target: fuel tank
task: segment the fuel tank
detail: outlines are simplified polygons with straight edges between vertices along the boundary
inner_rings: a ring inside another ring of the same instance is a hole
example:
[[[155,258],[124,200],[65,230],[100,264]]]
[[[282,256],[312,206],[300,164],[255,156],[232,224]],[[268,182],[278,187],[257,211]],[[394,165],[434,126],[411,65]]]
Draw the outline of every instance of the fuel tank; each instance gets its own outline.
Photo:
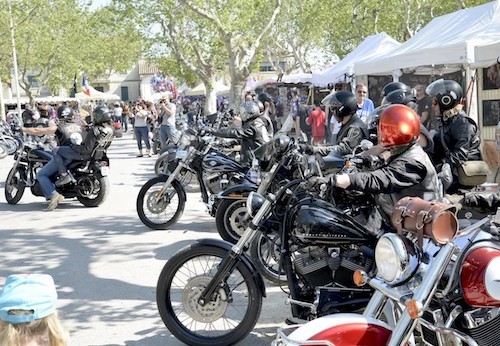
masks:
[[[473,249],[466,255],[462,265],[460,277],[464,298],[468,305],[474,307],[500,307],[500,272],[498,269],[500,266],[500,250],[497,244],[490,243]]]
[[[356,244],[373,241],[374,236],[360,223],[353,218],[337,208],[332,204],[317,198],[306,198],[298,203],[291,212],[291,217],[292,235],[300,243],[309,245],[314,244],[332,245],[350,243],[355,242]]]
[[[214,173],[237,172],[244,172],[245,170],[243,166],[228,156],[218,151],[211,151],[203,157],[202,164],[203,170],[207,173]]]

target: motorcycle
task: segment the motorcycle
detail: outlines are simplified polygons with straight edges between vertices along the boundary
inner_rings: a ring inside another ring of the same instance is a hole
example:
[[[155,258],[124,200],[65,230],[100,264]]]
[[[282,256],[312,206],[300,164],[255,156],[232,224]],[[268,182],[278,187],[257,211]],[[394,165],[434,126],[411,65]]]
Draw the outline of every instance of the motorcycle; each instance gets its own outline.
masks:
[[[81,204],[88,207],[96,207],[102,204],[105,200],[109,193],[110,184],[108,179],[109,165],[109,160],[106,154],[106,150],[109,146],[113,138],[113,132],[112,131],[101,138],[94,149],[89,160],[84,161],[76,160],[70,163],[68,167],[68,171],[73,178],[73,182],[56,188],[56,191],[61,194],[66,198],[72,198],[76,197]],[[26,188],[29,187],[33,195],[44,197],[43,192],[37,179],[37,174],[40,169],[52,159],[52,153],[48,151],[43,150],[43,144],[31,141],[26,141],[19,147],[14,156],[15,161],[13,166],[9,172],[5,184],[5,198],[9,204],[17,204],[21,199]],[[57,174],[52,177],[54,182],[57,178]]]
[[[500,322],[500,272],[498,268],[500,261],[500,211],[464,227],[460,227],[453,205],[442,203],[429,203],[416,198],[404,197],[394,208],[392,221],[399,233],[384,234],[379,240],[375,249],[375,257],[378,270],[376,277],[360,270],[353,275],[354,280],[360,287],[367,284],[376,290],[362,314],[335,314],[323,317],[299,327],[295,326],[280,329],[273,345],[309,345],[313,344],[330,345],[413,345],[417,343],[428,345],[498,345],[498,326]]]
[[[352,199],[359,208],[352,208],[350,214],[323,200],[310,192],[304,179],[297,179],[284,184],[276,194],[268,193],[264,196],[252,191],[247,198],[246,205],[251,219],[245,231],[235,245],[214,239],[201,239],[177,252],[164,266],[157,283],[157,305],[163,321],[167,327],[178,339],[187,344],[206,345],[231,345],[246,337],[259,318],[262,300],[266,295],[264,281],[255,263],[248,258],[246,252],[263,232],[273,232],[279,227],[281,264],[285,272],[290,295],[292,314],[296,319],[308,320],[337,311],[354,311],[365,306],[371,294],[371,288],[356,288],[348,279],[357,268],[370,272],[374,269],[373,250],[377,237],[370,233],[357,218],[364,215],[370,202],[363,205],[359,196]]]
[[[299,142],[284,135],[277,135],[274,139],[258,148],[254,151],[254,155],[264,162],[265,169],[260,169],[261,178],[258,186],[244,185],[238,185],[229,188],[218,194],[220,205],[215,215],[217,231],[223,239],[232,243],[236,243],[245,230],[248,220],[246,209],[246,200],[250,192],[254,191],[263,194],[277,191],[279,187],[288,181],[315,175],[320,175],[324,172],[331,173],[341,171],[347,159],[334,156],[319,157],[306,155]],[[357,149],[366,150],[367,143],[371,143],[367,141]],[[275,282],[275,277],[271,275],[269,279]]]
[[[183,213],[186,201],[185,187],[193,175],[197,178],[200,188],[203,202],[207,205],[209,213],[213,216],[217,208],[216,194],[229,186],[235,185],[244,182],[250,184],[256,183],[252,170],[245,167],[217,149],[219,140],[215,137],[205,135],[202,129],[198,131],[191,128],[184,132],[180,141],[187,140],[186,150],[178,149],[172,149],[168,167],[170,174],[161,174],[147,181],[140,190],[137,198],[136,207],[140,219],[148,227],[154,229],[166,229],[176,223]]]

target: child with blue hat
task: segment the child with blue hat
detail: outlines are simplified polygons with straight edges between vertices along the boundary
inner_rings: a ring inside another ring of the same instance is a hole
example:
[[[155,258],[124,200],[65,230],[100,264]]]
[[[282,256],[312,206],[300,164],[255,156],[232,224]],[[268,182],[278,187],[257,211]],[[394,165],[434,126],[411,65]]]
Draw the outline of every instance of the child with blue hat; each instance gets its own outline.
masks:
[[[32,274],[28,275],[9,275],[0,293],[0,345],[5,346],[64,346],[68,345],[67,333],[62,327],[58,319],[56,310],[57,294],[53,279],[49,274]]]

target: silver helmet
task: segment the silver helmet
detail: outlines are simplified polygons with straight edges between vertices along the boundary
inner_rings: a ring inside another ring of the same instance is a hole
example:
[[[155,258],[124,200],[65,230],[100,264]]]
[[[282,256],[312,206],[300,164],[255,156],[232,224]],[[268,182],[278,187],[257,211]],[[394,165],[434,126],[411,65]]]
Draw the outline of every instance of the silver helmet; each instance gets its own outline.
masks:
[[[243,103],[242,103],[239,108],[239,112],[242,122],[246,122],[255,118],[259,116],[260,115],[260,111],[259,107],[255,101],[247,101]]]

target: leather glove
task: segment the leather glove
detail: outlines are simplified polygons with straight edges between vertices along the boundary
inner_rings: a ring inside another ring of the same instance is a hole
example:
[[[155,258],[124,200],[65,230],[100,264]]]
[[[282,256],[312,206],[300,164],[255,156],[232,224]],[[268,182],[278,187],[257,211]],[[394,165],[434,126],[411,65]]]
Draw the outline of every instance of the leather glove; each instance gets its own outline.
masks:
[[[315,189],[319,188],[322,184],[326,184],[328,186],[336,186],[336,176],[335,174],[331,174],[324,177],[321,177],[315,176],[308,179],[308,188],[311,189]]]
[[[302,152],[303,152],[308,155],[312,155],[316,153],[316,148],[314,146],[307,144],[300,144],[299,146]]]

